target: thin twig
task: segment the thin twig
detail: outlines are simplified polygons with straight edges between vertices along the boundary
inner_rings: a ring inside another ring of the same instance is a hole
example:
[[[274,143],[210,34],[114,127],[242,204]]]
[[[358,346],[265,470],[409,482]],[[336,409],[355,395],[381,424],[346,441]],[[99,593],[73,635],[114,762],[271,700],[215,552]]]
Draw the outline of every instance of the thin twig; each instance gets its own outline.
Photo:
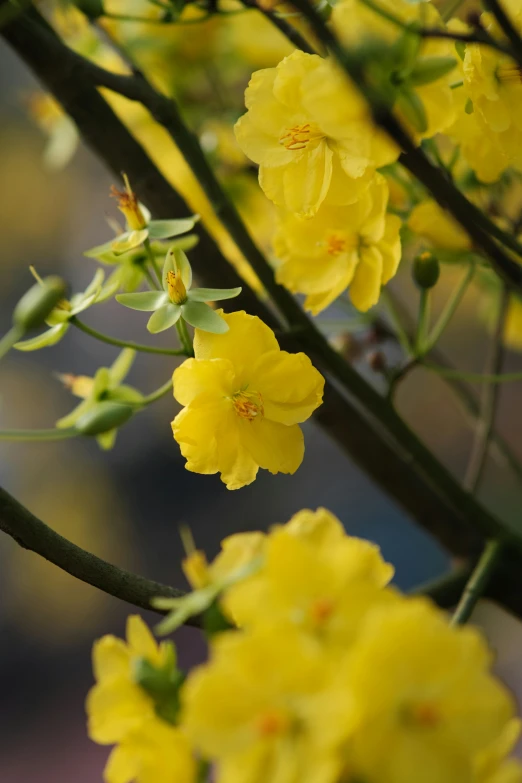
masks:
[[[464,624],[470,617],[478,601],[484,594],[498,562],[503,549],[503,543],[498,540],[492,540],[487,543],[477,564],[467,582],[462,595],[452,618],[452,625],[457,625]]]
[[[242,0],[243,4],[248,8],[255,9],[259,11],[272,22],[293,45],[305,52],[311,54],[317,54],[314,49],[299,32],[294,26],[290,24],[276,11],[264,8],[254,0]]]
[[[22,547],[36,553],[78,579],[97,588],[110,595],[146,610],[158,611],[151,606],[151,599],[155,597],[179,597],[183,595],[182,591],[137,575],[113,565],[77,546],[51,529],[0,487],[0,529],[12,538]],[[188,624],[199,626],[198,618],[193,617],[188,620]]]
[[[511,55],[518,63],[522,68],[522,40],[519,33],[502,7],[498,0],[483,0],[484,5],[491,13],[495,18],[500,28],[510,43],[512,48]]]
[[[469,492],[474,493],[479,485],[486,461],[490,437],[493,430],[498,397],[498,387],[494,384],[483,384],[480,406],[480,414],[476,429],[474,441],[463,484]],[[505,285],[501,294],[497,319],[485,364],[484,371],[485,375],[498,375],[502,367],[504,355],[503,339],[505,323],[509,302],[509,293]]]
[[[88,335],[102,342],[112,345],[124,348],[130,348],[139,352],[162,355],[177,356],[182,356],[186,355],[184,348],[178,349],[171,349],[145,345],[113,337],[100,332],[87,325],[74,316],[68,320],[69,322]]]

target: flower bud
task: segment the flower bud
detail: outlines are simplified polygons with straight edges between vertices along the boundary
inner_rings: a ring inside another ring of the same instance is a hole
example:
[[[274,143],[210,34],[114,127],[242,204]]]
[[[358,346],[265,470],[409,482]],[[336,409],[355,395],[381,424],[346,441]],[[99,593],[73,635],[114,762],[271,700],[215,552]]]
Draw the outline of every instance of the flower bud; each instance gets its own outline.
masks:
[[[172,271],[168,271],[167,276],[167,285],[169,297],[172,303],[175,304],[180,305],[185,303],[187,299],[187,292],[180,273],[177,274]]]
[[[65,282],[57,276],[50,276],[32,286],[19,301],[15,308],[13,315],[13,323],[25,331],[42,326],[52,311],[65,296],[66,288]]]
[[[96,436],[119,427],[128,421],[132,416],[134,411],[132,407],[115,402],[105,401],[96,404],[93,408],[80,417],[76,423],[76,428],[81,434],[89,436]]]
[[[423,289],[429,289],[435,286],[439,278],[440,272],[440,265],[438,260],[431,252],[424,252],[414,259],[412,272],[414,280],[419,287]]]
[[[111,195],[118,200],[118,208],[124,214],[127,224],[129,230],[134,231],[139,231],[147,228],[147,221],[140,207],[136,194],[132,190],[127,175],[123,174],[125,189],[124,191],[120,191],[114,186],[111,187]]]

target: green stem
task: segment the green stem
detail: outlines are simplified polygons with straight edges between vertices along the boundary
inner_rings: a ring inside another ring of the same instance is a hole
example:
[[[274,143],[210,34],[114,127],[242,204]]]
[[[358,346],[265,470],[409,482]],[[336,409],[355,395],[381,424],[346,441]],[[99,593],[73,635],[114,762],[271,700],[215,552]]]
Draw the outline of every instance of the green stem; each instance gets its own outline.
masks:
[[[193,357],[194,355],[193,345],[185,322],[182,317],[176,322],[176,328],[179,338],[180,342],[183,347],[183,351],[185,355],[189,357]]]
[[[22,338],[24,334],[24,330],[20,327],[14,324],[9,331],[0,339],[0,360],[12,349],[16,342],[18,342]]]
[[[61,429],[56,428],[50,429],[43,429],[37,430],[25,429],[0,430],[0,441],[16,441],[21,442],[38,441],[42,442],[63,440],[71,438],[79,435],[78,431],[73,427]]]
[[[86,325],[75,316],[68,321],[85,333],[102,342],[119,347],[126,348],[130,348],[139,352],[163,355],[178,356],[185,355],[185,349],[172,349],[149,346],[135,343],[131,341],[122,340],[104,334]]]
[[[157,262],[151,247],[149,238],[145,239],[143,244],[147,254],[148,258],[157,280],[157,287],[161,290],[163,286],[162,284],[161,273],[157,264]]]
[[[480,408],[480,415],[478,421],[473,445],[464,480],[464,486],[471,494],[478,488],[484,470],[487,457],[489,441],[493,430],[498,398],[498,389],[496,385],[485,384],[482,389]],[[504,355],[503,341],[506,318],[510,297],[507,286],[503,286],[499,302],[497,319],[488,354],[486,358],[485,373],[498,374],[502,367]]]
[[[426,337],[428,332],[430,319],[431,303],[431,289],[426,289],[422,288],[420,292],[419,303],[419,308],[416,334],[415,341],[415,352],[417,358],[424,354],[425,350]]]
[[[411,356],[413,352],[409,337],[403,324],[401,316],[391,293],[388,288],[382,288],[381,293],[381,300],[385,307],[393,327],[395,331],[395,335],[406,356]]]
[[[444,378],[465,381],[471,383],[498,384],[522,381],[522,372],[518,372],[501,374],[484,374],[454,370],[428,362],[423,361],[422,366],[431,371],[435,372]]]
[[[463,593],[451,620],[451,625],[460,625],[465,623],[470,617],[478,601],[484,593],[486,589],[494,569],[498,563],[503,546],[503,542],[499,540],[491,540],[486,545],[483,552],[466,585]]]
[[[141,407],[143,407],[155,402],[165,396],[172,388],[173,382],[171,377],[169,380],[155,391],[148,395],[144,397],[140,403],[136,403]]]
[[[458,308],[467,289],[473,277],[475,269],[474,264],[470,264],[460,283],[453,292],[429,336],[426,341],[424,348],[424,354],[428,353],[438,341]]]

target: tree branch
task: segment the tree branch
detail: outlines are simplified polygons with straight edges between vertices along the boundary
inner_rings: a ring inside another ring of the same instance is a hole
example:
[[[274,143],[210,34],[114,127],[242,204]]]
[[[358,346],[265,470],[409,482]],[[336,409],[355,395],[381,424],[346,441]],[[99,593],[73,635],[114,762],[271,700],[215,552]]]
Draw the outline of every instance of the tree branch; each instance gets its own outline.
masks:
[[[12,538],[22,547],[39,555],[76,578],[117,598],[146,610],[158,611],[151,606],[151,599],[158,596],[175,598],[183,595],[182,591],[147,579],[113,565],[77,546],[51,529],[0,487],[0,529]],[[199,627],[199,618],[191,618],[189,624]]]

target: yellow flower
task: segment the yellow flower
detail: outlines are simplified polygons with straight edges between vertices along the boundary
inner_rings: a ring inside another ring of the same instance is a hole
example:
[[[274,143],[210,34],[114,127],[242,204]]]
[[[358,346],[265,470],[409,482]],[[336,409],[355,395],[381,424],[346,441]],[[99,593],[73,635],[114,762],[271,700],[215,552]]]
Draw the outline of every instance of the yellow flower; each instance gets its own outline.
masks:
[[[514,718],[507,723],[504,730],[498,739],[490,746],[478,754],[475,764],[475,775],[474,780],[478,783],[520,783],[522,779],[522,765],[518,760],[506,758],[513,750],[519,738],[521,725],[520,719]]]
[[[156,668],[162,668],[167,664],[172,653],[172,645],[163,643],[158,646],[147,627],[139,616],[129,616],[127,623],[127,642],[110,635],[103,637],[93,645],[93,667],[96,683],[88,694],[86,705],[88,717],[88,732],[91,739],[100,744],[111,744],[119,742],[132,730],[138,728],[142,723],[155,715],[155,702],[134,678],[136,664],[143,659]]]
[[[383,175],[375,175],[371,184],[355,204],[344,206],[323,205],[313,218],[302,220],[289,213],[282,213],[274,240],[274,250],[280,262],[276,272],[277,281],[293,292],[306,294],[305,307],[315,315],[328,306],[348,287],[352,302],[362,312],[377,303],[382,285],[386,284],[395,274],[401,257],[400,220],[397,216],[386,214],[388,188]]]
[[[125,217],[128,227],[132,231],[140,231],[147,226],[148,221],[143,213],[135,193],[132,190],[127,175],[123,174],[125,190],[120,192],[115,186],[111,186],[111,195],[118,200],[118,207]]]
[[[195,358],[186,360],[173,374],[174,396],[184,407],[172,423],[174,437],[180,445],[188,470],[206,474],[221,473],[221,479],[229,489],[237,489],[254,481],[260,467],[273,472],[294,473],[302,462],[304,451],[304,440],[299,424],[307,419],[322,402],[324,380],[304,353],[290,354],[280,350],[273,331],[257,317],[248,315],[243,311],[227,314],[218,311],[230,327],[222,336],[196,330],[194,344]]]
[[[522,301],[517,295],[512,295],[510,298],[505,322],[503,339],[506,345],[513,350],[522,351]]]
[[[275,529],[266,539],[263,567],[253,575],[236,583],[225,592],[223,603],[225,610],[238,625],[248,627],[295,624],[328,644],[335,644],[343,652],[354,639],[361,622],[368,610],[379,602],[391,603],[397,599],[394,593],[382,590],[393,575],[393,568],[382,560],[378,547],[367,541],[347,536],[339,520],[324,508],[315,512],[304,510],[295,515],[287,525]]]
[[[391,46],[397,42],[401,34],[397,27],[382,16],[372,10],[361,0],[343,0],[333,6],[332,23],[340,39],[348,46],[360,46],[362,41],[370,38],[384,41]],[[415,135],[422,137],[430,137],[445,130],[453,121],[455,114],[451,85],[456,80],[450,70],[442,76],[426,84],[414,85],[410,88],[420,100],[426,115],[426,129],[419,134],[411,124],[401,109],[400,100],[396,107],[397,113]],[[439,28],[444,27],[439,13],[431,3],[413,3],[406,0],[379,0],[379,7],[391,13],[405,23],[420,21],[426,26]],[[454,57],[457,64],[454,46],[451,41],[436,39],[424,39],[416,55],[416,62],[427,62],[428,58]],[[408,68],[404,68],[402,61],[394,72],[386,75],[400,96],[401,78],[408,87]]]
[[[429,241],[434,247],[449,250],[463,251],[471,249],[471,242],[467,234],[456,220],[433,200],[427,200],[420,203],[413,209],[408,222],[408,226],[413,233]]]
[[[210,662],[192,672],[184,687],[182,697],[182,724],[192,742],[204,757],[217,762],[217,781],[225,783],[246,783],[250,781],[266,781],[272,783],[328,783],[337,779],[339,769],[338,746],[350,728],[352,718],[351,701],[348,693],[341,693],[332,686],[334,670],[326,664],[320,648],[312,639],[299,634],[290,627],[284,626],[271,631],[263,630],[247,633],[234,631],[222,634],[212,640]]]
[[[108,783],[169,783],[194,783],[196,779],[196,763],[187,737],[178,727],[172,726],[156,718],[149,718],[142,723],[139,728],[129,732],[121,743],[113,749],[104,772],[104,780]]]
[[[236,124],[236,136],[240,146],[247,156],[259,165],[259,182],[268,197],[278,205],[303,217],[314,215],[323,202],[338,204],[354,203],[368,184],[376,168],[397,159],[398,150],[372,125],[365,102],[332,63],[317,56],[296,51],[279,63],[278,67],[261,70],[254,73],[245,94],[245,101],[248,111]]]
[[[347,685],[352,694],[360,720],[351,740],[350,753],[354,776],[359,779],[390,783],[441,783],[466,783],[474,779],[474,763],[477,755],[500,738],[513,714],[513,702],[505,688],[490,675],[491,656],[479,632],[469,627],[452,628],[442,613],[423,598],[403,601],[370,614],[349,659]]]

